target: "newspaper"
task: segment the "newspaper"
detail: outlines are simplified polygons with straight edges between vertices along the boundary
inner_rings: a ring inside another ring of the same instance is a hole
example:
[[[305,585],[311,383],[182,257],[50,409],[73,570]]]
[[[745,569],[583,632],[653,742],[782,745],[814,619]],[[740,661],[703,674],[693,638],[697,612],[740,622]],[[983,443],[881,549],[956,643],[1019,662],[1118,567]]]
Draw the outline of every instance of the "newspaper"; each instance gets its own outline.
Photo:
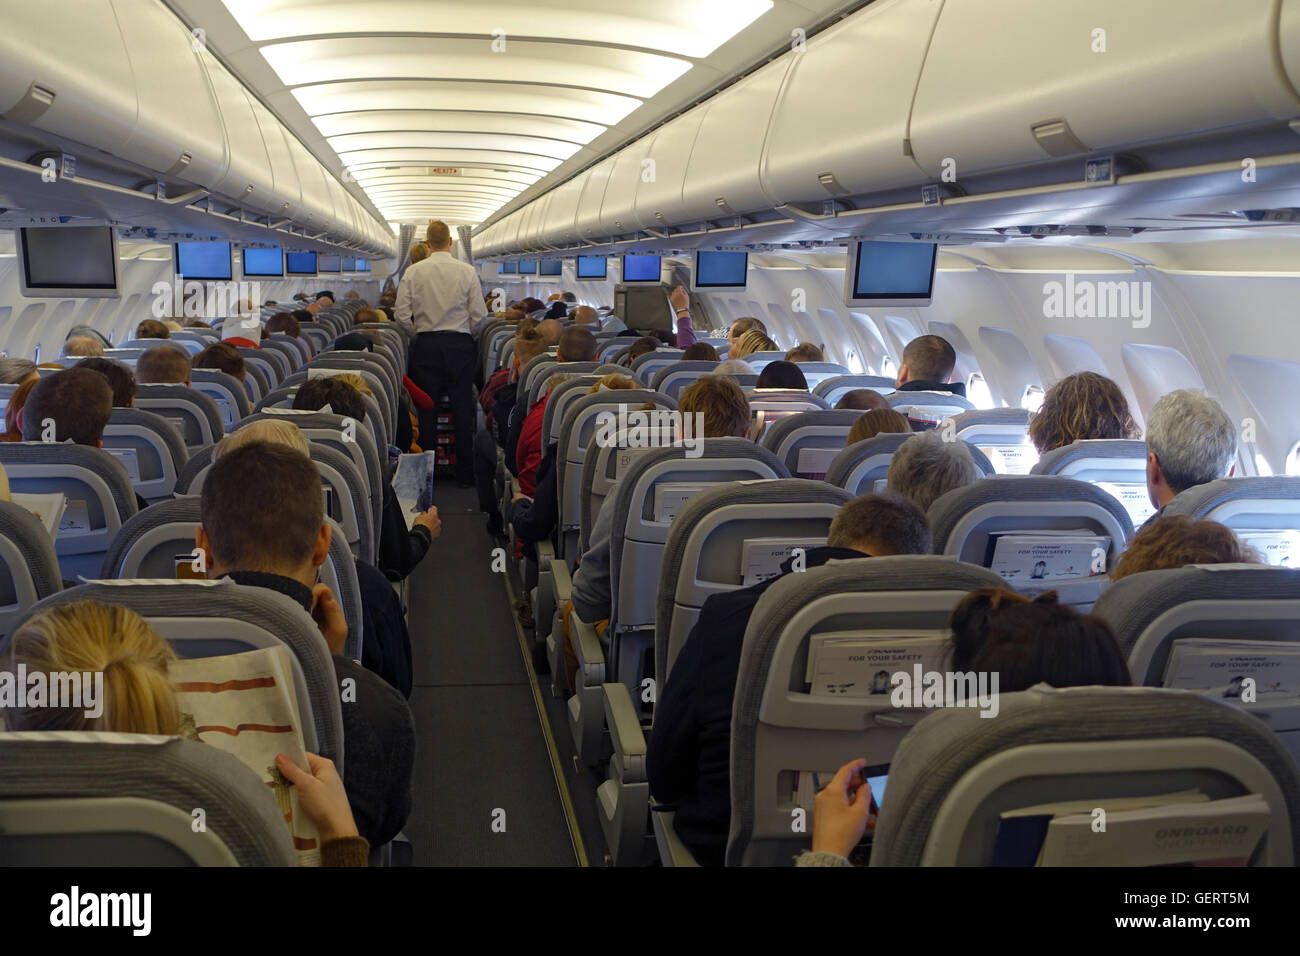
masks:
[[[181,736],[208,744],[235,756],[256,772],[273,792],[290,834],[300,866],[320,866],[320,840],[314,825],[299,808],[297,791],[276,767],[276,755],[283,753],[303,770],[308,770],[297,695],[293,679],[293,657],[287,646],[279,645],[232,655],[176,660],[168,668],[177,689],[178,707],[181,713]]]
[[[67,505],[66,495],[59,493],[35,494],[15,493],[10,496],[13,503],[31,512],[40,520],[52,539],[57,539],[60,523]]]
[[[415,518],[432,507],[433,485],[435,465],[435,454],[432,450],[420,453],[400,455],[392,483],[394,492],[401,506],[404,519],[409,531],[413,526]]]

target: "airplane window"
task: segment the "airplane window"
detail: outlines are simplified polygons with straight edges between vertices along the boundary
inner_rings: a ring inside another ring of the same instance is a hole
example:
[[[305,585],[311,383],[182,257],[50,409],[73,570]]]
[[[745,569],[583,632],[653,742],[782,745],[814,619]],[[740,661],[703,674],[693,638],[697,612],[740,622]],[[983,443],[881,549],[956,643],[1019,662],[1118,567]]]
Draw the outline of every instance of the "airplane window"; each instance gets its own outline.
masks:
[[[967,398],[979,409],[989,409],[994,407],[994,402],[989,387],[980,373],[972,373],[969,377],[967,384]]]
[[[897,365],[891,357],[885,356],[882,361],[881,370],[880,375],[888,377],[897,377]]]
[[[1030,385],[1026,387],[1019,406],[1033,412],[1037,412],[1042,404],[1044,396],[1044,389],[1039,385]]]
[[[1274,474],[1268,461],[1262,453],[1256,452],[1254,458],[1257,474],[1268,478]],[[1292,474],[1296,473],[1292,469],[1296,464],[1294,455],[1292,455],[1287,464],[1287,473]]]
[[[852,374],[867,374],[862,361],[855,350],[848,350],[845,354],[845,366],[849,369]]]

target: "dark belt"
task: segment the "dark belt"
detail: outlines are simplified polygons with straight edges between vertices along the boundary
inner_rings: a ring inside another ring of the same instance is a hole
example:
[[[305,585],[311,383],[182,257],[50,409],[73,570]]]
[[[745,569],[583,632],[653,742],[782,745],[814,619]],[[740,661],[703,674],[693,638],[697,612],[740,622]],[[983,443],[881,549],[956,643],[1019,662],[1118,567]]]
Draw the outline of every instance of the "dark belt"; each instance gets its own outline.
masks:
[[[417,336],[463,336],[472,338],[471,333],[462,331],[444,330],[432,330],[417,333]]]

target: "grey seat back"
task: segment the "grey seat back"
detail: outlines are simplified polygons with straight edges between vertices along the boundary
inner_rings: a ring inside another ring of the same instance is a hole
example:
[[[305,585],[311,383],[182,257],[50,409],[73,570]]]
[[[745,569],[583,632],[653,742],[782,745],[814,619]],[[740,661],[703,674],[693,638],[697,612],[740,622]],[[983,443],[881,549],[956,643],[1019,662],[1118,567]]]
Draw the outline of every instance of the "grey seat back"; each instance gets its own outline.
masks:
[[[134,403],[135,408],[159,415],[168,420],[181,435],[186,448],[190,452],[220,440],[226,432],[220,409],[211,395],[182,384],[144,384],[137,387]]]
[[[342,716],[339,689],[329,648],[310,614],[289,597],[265,588],[238,585],[228,579],[212,581],[142,580],[92,581],[64,590],[41,601],[29,611],[28,618],[44,609],[89,600],[128,607],[141,615],[181,658],[199,658],[225,655],[282,644],[293,653],[295,690],[307,750],[325,756],[342,766],[343,747]]]
[[[913,436],[913,432],[901,433],[883,433],[845,447],[831,461],[824,480],[852,492],[856,496],[876,492],[877,483],[885,480],[894,454],[903,443]],[[993,466],[978,448],[971,446],[969,450],[982,478],[994,474]]]
[[[679,360],[671,363],[660,365],[652,377],[651,388],[678,399],[682,390],[703,376],[713,374],[719,363],[711,361]]]
[[[278,366],[272,360],[262,356],[260,349],[238,346],[237,350],[245,361],[245,372],[244,387],[250,402],[255,403],[275,388],[279,383]]]
[[[314,353],[311,341],[300,336],[294,337],[284,333],[275,333],[264,338],[264,344],[273,343],[283,346],[294,353],[297,357],[294,366],[295,370],[308,362]]]
[[[289,337],[281,333],[272,336],[264,337],[261,342],[262,350],[265,354],[276,354],[282,357],[282,379],[301,367],[307,360],[299,349],[297,340]]]
[[[364,425],[377,449],[381,447],[387,449],[386,426],[381,403],[371,395],[361,395],[366,411]],[[276,389],[262,399],[254,409],[254,413],[277,409],[292,409],[294,399],[304,380],[296,375],[290,378],[297,379]]]
[[[342,538],[355,556],[368,563],[375,563],[377,552],[375,520],[366,478],[352,459],[332,444],[314,440],[308,433],[309,454],[321,475],[322,485],[333,492],[329,517],[338,523],[342,532]],[[199,450],[188,462],[178,479],[176,492],[178,496],[197,496],[201,494],[204,480],[212,465],[212,448]]]
[[[824,362],[803,362],[795,363],[807,382],[809,390],[818,395],[817,386],[830,379],[837,379],[849,374],[849,369],[837,363],[822,361]]]
[[[607,341],[599,342],[596,360],[602,362],[615,362],[618,354],[629,347],[633,340],[629,337],[613,336]]]
[[[165,345],[180,349],[188,356],[201,351],[201,347],[195,348],[200,344],[192,340],[188,341],[178,339],[174,340],[170,337],[165,339],[151,338],[126,340],[118,345],[116,350],[147,350],[159,345]]]
[[[92,732],[0,733],[0,834],[0,858],[16,866],[257,866],[296,867],[297,861],[290,834],[272,793],[255,772],[233,755],[198,742],[172,737]],[[194,829],[194,808],[203,808],[205,827]]]
[[[936,710],[915,726],[897,749],[873,841],[870,866],[988,866],[992,861],[1001,815],[1011,810],[1061,801],[1103,802],[1108,798],[1160,795],[1195,788],[1214,800],[1257,793],[1270,805],[1271,821],[1251,864],[1293,866],[1300,832],[1300,784],[1295,763],[1261,723],[1225,704],[1194,693],[1138,687],[1079,687],[1056,689],[1040,684],[1026,691],[1000,694],[997,719],[982,719],[978,710],[963,707]],[[1089,833],[1089,840],[1104,840],[1104,833]]]
[[[201,525],[201,499],[197,496],[185,496],[157,503],[138,513],[125,523],[106,554],[100,575],[104,579],[167,579],[175,576],[177,560],[191,554],[195,547],[195,529]],[[361,658],[361,641],[364,633],[360,592],[354,559],[345,534],[339,523],[327,517],[332,531],[327,559],[320,569],[320,579],[337,597],[349,628],[349,640],[344,655],[354,659]]]
[[[893,392],[895,388],[895,380],[884,376],[857,374],[844,374],[825,378],[812,387],[813,392],[826,400],[832,408],[850,391],[864,389],[875,391],[883,395]]]
[[[585,373],[573,377],[552,389],[545,408],[542,431],[544,448],[559,441],[565,411],[571,403],[586,395],[589,389],[600,380],[600,376],[593,373]]]
[[[631,365],[632,375],[646,387],[653,387],[654,380],[658,372],[667,367],[679,363],[684,350],[666,347],[661,347],[640,356]]]
[[[937,423],[944,419],[965,411],[974,410],[974,404],[965,398],[946,391],[912,390],[904,390],[888,393],[884,397],[891,407],[901,412],[914,422]]]
[[[823,479],[828,473],[830,465],[845,446],[849,431],[862,413],[855,410],[816,410],[800,412],[771,422],[764,431],[761,439],[763,446],[772,450],[785,464],[790,473],[803,478]]]
[[[828,636],[890,647],[903,634],[925,634],[927,670],[943,670],[950,613],[966,594],[978,588],[1006,586],[1000,578],[986,569],[931,556],[901,556],[837,561],[783,577],[766,590],[751,613],[744,638],[732,711],[731,750],[731,823],[725,858],[727,865],[780,865],[807,846],[808,835],[794,832],[790,800],[795,778],[833,770],[854,758],[864,757],[871,768],[889,764],[909,725],[924,716],[924,711],[894,707],[888,690],[859,696],[816,694],[808,667],[818,659],[818,645]]]
[[[28,494],[64,494],[68,506],[54,543],[62,579],[74,581],[81,575],[92,576],[97,573],[105,551],[125,520],[137,512],[137,504],[134,491],[124,467],[107,452],[97,448],[66,443],[23,442],[19,443],[0,443],[0,464],[7,473],[12,492]],[[77,521],[78,513],[83,511],[84,517]]]
[[[220,411],[225,432],[233,430],[239,422],[250,414],[252,406],[248,393],[243,384],[233,376],[215,369],[192,369],[191,380],[193,388],[212,397]]]
[[[774,350],[776,351],[764,351],[751,353],[741,358],[746,362],[759,374],[767,364],[776,361],[784,361],[785,351]]]
[[[996,476],[950,491],[934,501],[928,512],[935,553],[948,555],[973,564],[989,565],[997,535],[1025,531],[1081,531],[1110,538],[1105,565],[1110,570],[1134,533],[1127,512],[1112,496],[1088,483],[1068,478],[1033,476]],[[1012,580],[1013,585],[1030,593],[1048,586],[1058,591],[1063,602],[1089,607],[1106,585],[1107,578],[1093,567],[1094,575],[1067,580],[1057,580],[1035,585],[1031,579]]]
[[[1295,567],[1300,556],[1295,553],[1294,542],[1300,529],[1300,476],[1262,476],[1220,479],[1187,489],[1174,497],[1165,508],[1163,514],[1213,520],[1232,528],[1244,542],[1255,547],[1269,563]]]
[[[655,616],[655,676],[661,688],[666,685],[675,659],[688,638],[708,597],[755,584],[775,574],[793,547],[807,550],[824,545],[834,516],[853,496],[824,482],[793,478],[721,484],[693,496],[682,508],[669,528],[661,565]]]
[[[307,366],[287,378],[280,388],[298,387],[311,378],[346,372],[356,374],[364,380],[372,393],[368,397],[374,404],[375,422],[371,430],[381,436],[385,447],[389,443],[396,419],[396,401],[384,374],[376,366],[364,364],[348,357],[359,353],[342,352],[338,353],[329,352],[318,356]],[[258,406],[265,406],[267,395]]]
[[[0,501],[0,640],[8,635],[14,622],[38,601],[57,591],[63,586],[53,540],[38,517],[20,505],[7,501]]]
[[[383,396],[387,421],[390,425],[397,415],[398,399],[401,383],[395,366],[386,354],[364,350],[349,351],[332,349],[316,356],[309,367],[328,369],[336,368],[356,371],[365,378],[375,396]]]
[[[136,491],[149,502],[171,497],[180,469],[188,459],[188,451],[180,432],[162,415],[135,408],[114,408],[103,434],[103,449],[116,457],[127,470]]]
[[[319,352],[327,348],[333,337],[330,330],[319,322],[301,323],[300,336],[307,338],[311,343],[315,352]]]
[[[581,375],[595,373],[602,375],[615,373],[626,374],[626,369],[602,366],[594,362],[567,362],[550,365],[544,364],[533,369],[529,379],[529,383],[526,393],[528,403],[527,408],[531,410],[532,406],[545,395],[551,378],[556,375]]]
[[[1029,473],[1036,475],[1056,475],[1091,482],[1116,497],[1126,508],[1135,526],[1144,522],[1156,509],[1149,499],[1146,484],[1147,450],[1143,441],[1121,439],[1082,440],[1044,453]]]
[[[589,448],[582,467],[578,516],[579,554],[590,546],[590,536],[595,519],[599,514],[606,498],[611,495],[619,479],[629,466],[631,461],[647,447],[661,447],[671,443],[677,434],[675,425],[661,418],[648,433],[644,429],[629,427],[615,429],[608,439],[604,439]],[[636,447],[631,446],[634,435],[636,439]],[[655,436],[647,441],[646,433]]]
[[[952,425],[942,424],[943,429],[951,427],[956,437],[979,449],[990,461],[998,474],[1028,474],[1038,459],[1038,453],[1028,438],[1028,425],[1032,414],[1027,409],[1008,407],[967,411],[951,417]]]
[[[546,371],[547,367],[558,364],[558,350],[553,347],[540,354],[535,356],[521,367],[518,379],[521,389],[519,394],[522,399],[530,393],[534,374],[549,376],[554,370]]]

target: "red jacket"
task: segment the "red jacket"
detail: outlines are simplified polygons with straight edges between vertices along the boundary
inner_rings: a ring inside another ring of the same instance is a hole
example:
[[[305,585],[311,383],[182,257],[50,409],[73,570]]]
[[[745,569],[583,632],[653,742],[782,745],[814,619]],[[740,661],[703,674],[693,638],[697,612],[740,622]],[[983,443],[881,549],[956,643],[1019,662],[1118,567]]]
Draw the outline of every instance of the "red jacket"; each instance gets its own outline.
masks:
[[[497,370],[489,377],[480,393],[479,400],[486,416],[490,417],[492,415],[497,393],[501,388],[509,383],[511,369],[506,367]]]
[[[517,476],[520,492],[530,498],[535,497],[536,487],[536,474],[543,455],[543,437],[542,433],[546,405],[550,393],[548,392],[529,408],[522,426],[516,452]]]
[[[410,397],[413,404],[419,409],[427,411],[434,409],[434,403],[430,396],[421,389],[407,376],[403,376],[403,384]]]

